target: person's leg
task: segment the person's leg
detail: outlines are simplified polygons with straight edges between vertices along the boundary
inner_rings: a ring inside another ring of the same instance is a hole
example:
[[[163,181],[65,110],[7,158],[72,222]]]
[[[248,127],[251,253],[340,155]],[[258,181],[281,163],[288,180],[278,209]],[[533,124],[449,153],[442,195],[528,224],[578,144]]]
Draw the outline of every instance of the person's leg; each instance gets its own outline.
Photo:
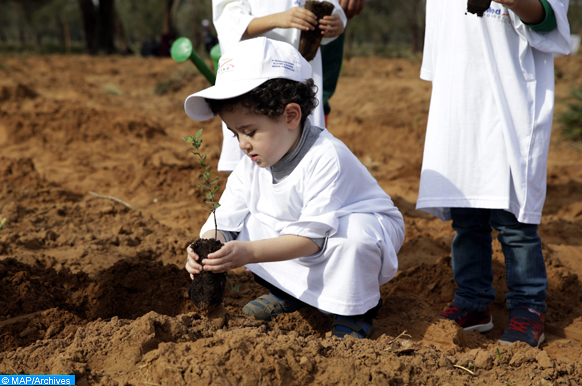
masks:
[[[256,282],[270,291],[268,294],[260,296],[260,297],[244,306],[242,311],[249,316],[254,316],[258,319],[267,321],[280,314],[293,312],[307,305],[306,304],[261,278],[261,277],[253,273],[255,282]]]
[[[382,299],[380,299],[377,305],[363,314],[346,316],[340,315],[335,315],[332,325],[332,334],[342,338],[347,335],[361,339],[370,337],[374,331],[373,322],[383,304]]]
[[[404,239],[404,224],[399,220],[386,216],[366,214],[352,214],[341,219],[338,234],[329,240],[328,248],[335,250],[342,260],[351,261],[341,269],[353,273],[353,279],[344,276],[344,282],[352,281],[359,284],[351,291],[360,293],[361,302],[368,298],[374,299],[374,303],[367,302],[368,306],[363,310],[352,312],[347,309],[342,312],[335,312],[332,328],[332,335],[342,338],[348,336],[361,339],[370,338],[374,331],[373,321],[377,316],[382,304],[382,300],[379,296],[380,285],[388,281],[396,274],[398,261],[396,255]]]
[[[339,76],[341,71],[341,67],[343,59],[344,41],[345,33],[343,33],[333,41],[325,45],[320,46],[322,58],[323,80],[323,106],[326,119],[332,109],[329,104],[329,100],[335,91]]]
[[[537,233],[538,225],[520,223],[512,213],[502,210],[492,210],[491,225],[499,231],[498,239],[501,244],[505,258],[506,272],[506,282],[508,289],[506,298],[507,306],[510,311],[508,323],[503,335],[499,338],[499,342],[503,344],[511,344],[517,341],[525,342],[537,348],[545,339],[542,313],[546,311],[546,291],[548,283],[545,264],[542,252],[541,240]]]
[[[499,231],[498,239],[501,244],[505,258],[506,274],[506,283],[509,290],[506,297],[508,310],[523,306],[529,307],[541,313],[545,312],[547,307],[545,300],[547,296],[546,290],[548,283],[545,264],[542,252],[541,240],[537,233],[538,228],[537,224],[526,224],[518,222],[513,214],[504,210],[492,210],[491,225]]]
[[[492,286],[493,275],[492,266],[491,228],[489,224],[490,214],[489,209],[467,208],[451,208],[451,214],[453,222],[452,226],[456,233],[452,243],[452,265],[454,278],[457,285],[454,299],[447,309],[439,314],[440,316],[454,321],[467,331],[475,330],[481,332],[490,331],[493,327],[492,318],[489,311],[489,303],[495,299],[495,292]]]
[[[452,226],[456,233],[453,240],[451,249],[453,274],[457,287],[455,292],[454,303],[466,309],[483,312],[495,298],[495,291],[492,285],[493,278],[492,261],[492,241],[490,221],[490,210],[474,208],[451,208]]]
[[[371,214],[352,214],[340,218],[338,229],[334,236],[328,238],[321,255],[304,257],[281,263],[286,265],[295,264],[308,268],[306,278],[306,286],[303,292],[293,292],[283,287],[278,288],[270,283],[277,283],[277,275],[272,276],[274,271],[265,272],[265,276],[255,278],[258,282],[270,290],[272,298],[262,299],[269,302],[278,297],[288,302],[293,294],[307,303],[325,313],[335,315],[331,331],[337,336],[349,335],[361,338],[369,337],[373,332],[373,320],[381,306],[380,285],[393,278],[397,271],[397,263],[396,252],[402,243],[403,233],[402,224],[384,217]],[[280,313],[291,312],[282,307],[282,312],[269,313],[264,320],[269,320]],[[263,301],[254,301],[260,309]],[[254,306],[251,301],[245,308]]]

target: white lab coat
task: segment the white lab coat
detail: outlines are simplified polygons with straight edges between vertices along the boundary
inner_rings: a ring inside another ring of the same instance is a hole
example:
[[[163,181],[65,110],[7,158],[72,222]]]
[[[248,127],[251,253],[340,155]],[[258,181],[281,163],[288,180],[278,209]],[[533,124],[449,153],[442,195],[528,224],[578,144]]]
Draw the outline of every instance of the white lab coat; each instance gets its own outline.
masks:
[[[294,235],[310,238],[325,238],[325,243],[320,253],[287,261],[253,264],[245,266],[265,280],[306,303],[327,312],[343,315],[363,314],[378,304],[380,297],[379,287],[395,276],[398,265],[396,254],[404,241],[404,224],[402,215],[369,172],[345,145],[324,130],[310,149],[289,176],[275,185],[269,168],[260,168],[247,157],[241,160],[230,176],[216,212],[218,229],[240,233],[236,240],[249,241],[274,238],[284,235]],[[215,228],[212,214],[200,230],[200,235]]]
[[[443,220],[450,220],[450,207],[493,208],[509,210],[522,223],[539,223],[546,193],[546,170],[554,104],[554,70],[553,57],[554,53],[567,54],[570,49],[567,15],[568,0],[549,0],[556,16],[558,27],[551,32],[536,32],[529,28],[514,13],[494,1],[482,18],[466,12],[466,0],[443,1],[439,0],[427,0],[425,47],[420,77],[433,83],[417,208],[437,216]]]

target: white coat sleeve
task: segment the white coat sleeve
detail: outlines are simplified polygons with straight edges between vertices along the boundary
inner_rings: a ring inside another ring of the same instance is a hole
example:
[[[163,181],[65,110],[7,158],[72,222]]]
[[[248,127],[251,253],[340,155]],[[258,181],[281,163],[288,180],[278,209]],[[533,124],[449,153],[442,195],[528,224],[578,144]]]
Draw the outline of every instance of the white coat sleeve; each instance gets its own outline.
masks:
[[[509,13],[517,33],[523,36],[527,39],[530,46],[542,52],[565,55],[569,54],[571,49],[570,42],[570,28],[567,16],[569,0],[547,0],[552,8],[556,18],[557,26],[554,30],[547,32],[534,31],[526,25],[512,12]]]
[[[212,0],[213,22],[218,36],[221,52],[225,53],[234,45],[240,41],[249,24],[255,18],[251,13],[250,4],[245,0]]]
[[[339,15],[343,23],[345,30],[347,23],[347,16],[346,16],[344,11],[341,6],[337,0],[319,0],[322,1],[327,1],[333,4],[334,5],[334,9],[332,13],[332,15]],[[334,37],[328,38],[324,37],[323,39],[322,37],[321,45],[325,45],[331,42],[337,38],[338,37]]]

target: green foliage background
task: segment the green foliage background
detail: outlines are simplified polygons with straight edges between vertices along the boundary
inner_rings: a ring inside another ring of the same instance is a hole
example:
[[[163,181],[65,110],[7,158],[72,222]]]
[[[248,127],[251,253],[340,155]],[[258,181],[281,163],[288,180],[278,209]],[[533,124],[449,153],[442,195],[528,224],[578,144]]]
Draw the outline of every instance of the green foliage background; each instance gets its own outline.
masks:
[[[0,51],[66,52],[64,33],[67,26],[71,40],[70,52],[83,52],[85,48],[83,24],[78,0],[0,0]],[[421,52],[424,32],[424,14],[425,0],[368,0],[362,13],[350,21],[346,33],[346,55],[406,56],[413,52]],[[115,6],[129,46],[137,53],[145,39],[152,38],[159,39],[162,30],[165,0],[115,0]],[[201,52],[201,20],[206,19],[211,20],[211,0],[175,0],[172,10],[172,19],[178,36],[185,36],[193,40],[196,48]],[[570,2],[569,18],[571,23],[572,33],[582,33],[582,0],[574,0]],[[97,5],[99,0],[92,0]]]

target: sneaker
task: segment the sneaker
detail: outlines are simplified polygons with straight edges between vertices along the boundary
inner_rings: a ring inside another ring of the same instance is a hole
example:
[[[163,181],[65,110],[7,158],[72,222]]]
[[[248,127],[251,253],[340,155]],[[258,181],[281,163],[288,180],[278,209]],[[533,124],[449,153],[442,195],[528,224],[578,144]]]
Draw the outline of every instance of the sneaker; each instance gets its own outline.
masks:
[[[454,303],[451,303],[445,311],[439,313],[439,316],[454,321],[466,331],[471,331],[476,330],[482,333],[487,332],[493,329],[492,317],[488,306],[483,312],[473,311],[461,308]]]
[[[521,306],[514,309],[510,310],[508,324],[503,334],[498,341],[501,344],[511,345],[513,343],[518,341],[528,343],[530,346],[538,348],[541,343],[545,340],[543,316],[540,312],[524,306]]]
[[[290,296],[285,298],[277,296],[270,292],[269,294],[261,296],[255,300],[248,303],[244,306],[242,310],[246,315],[253,316],[260,320],[270,321],[275,317],[282,314],[293,312],[305,306],[306,304],[299,300]]]
[[[332,325],[332,335],[342,338],[347,335],[359,339],[369,338],[374,331],[373,320],[363,317],[357,317],[335,315]]]

